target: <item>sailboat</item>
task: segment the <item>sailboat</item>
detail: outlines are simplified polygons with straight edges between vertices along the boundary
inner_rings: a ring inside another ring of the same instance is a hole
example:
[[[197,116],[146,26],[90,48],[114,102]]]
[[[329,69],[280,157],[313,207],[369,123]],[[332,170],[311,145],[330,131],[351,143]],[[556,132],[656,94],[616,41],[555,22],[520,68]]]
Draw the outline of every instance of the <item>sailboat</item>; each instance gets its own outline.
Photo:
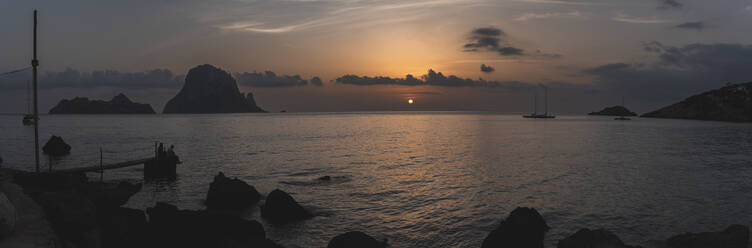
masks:
[[[543,86],[542,87],[544,88],[545,104],[545,110],[544,114],[538,114],[537,111],[537,87],[536,89],[534,99],[534,110],[532,114],[527,115],[523,115],[524,118],[533,118],[552,119],[556,117],[552,115],[548,115],[548,102],[547,87]]]
[[[615,118],[613,119],[616,120],[631,120],[631,119],[626,117],[622,115],[622,116]],[[624,101],[624,97],[622,97],[622,107],[624,107],[625,106]]]
[[[35,121],[34,115],[30,113],[30,98],[29,96],[30,92],[29,83],[27,80],[27,111],[23,118],[23,124],[26,125],[33,125]]]

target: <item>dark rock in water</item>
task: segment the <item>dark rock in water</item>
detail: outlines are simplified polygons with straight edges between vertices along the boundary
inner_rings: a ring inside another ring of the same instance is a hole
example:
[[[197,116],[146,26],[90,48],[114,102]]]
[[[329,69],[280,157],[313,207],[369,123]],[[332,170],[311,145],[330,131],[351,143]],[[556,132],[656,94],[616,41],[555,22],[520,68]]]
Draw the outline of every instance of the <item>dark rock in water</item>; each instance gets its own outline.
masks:
[[[749,227],[742,225],[732,225],[720,232],[689,233],[673,236],[667,240],[667,246],[671,248],[705,248],[709,247],[736,248],[746,248],[749,240]]]
[[[666,118],[687,119],[708,120],[742,122],[752,122],[752,82],[729,85],[719,89],[706,92],[690,97],[680,102],[649,113],[643,114],[642,117]]]
[[[149,240],[154,247],[279,247],[273,241],[266,239],[265,232],[262,225],[254,220],[248,221],[235,216],[212,214],[206,211],[180,210],[175,206],[164,203],[158,203],[155,207],[146,209],[150,219],[149,228]]]
[[[494,230],[485,238],[482,244],[482,248],[510,247],[521,248],[542,248],[544,236],[549,229],[545,221],[539,213],[533,208],[526,208],[518,207],[510,213],[510,215]]]
[[[386,247],[386,242],[381,242],[370,236],[362,232],[356,231],[352,231],[337,236],[331,239],[328,244],[327,248],[381,248]]]
[[[169,100],[165,106],[163,113],[233,113],[256,112],[266,112],[257,106],[251,93],[245,95],[240,92],[237,86],[235,79],[228,73],[211,65],[205,64],[190,69],[185,79],[185,83],[182,89],[176,96]]]
[[[55,136],[53,135],[43,147],[43,152],[51,156],[62,156],[70,154],[71,146],[64,142],[62,138],[59,136]]]
[[[300,220],[312,217],[312,215],[302,207],[287,193],[279,189],[275,189],[267,196],[265,205],[261,207],[261,216],[269,221],[279,223],[283,223]]]
[[[209,210],[241,210],[250,206],[258,202],[261,196],[257,190],[243,181],[236,178],[230,179],[221,172],[216,176],[215,175],[214,180],[210,185],[205,204]]]
[[[101,211],[98,218],[99,224],[102,229],[102,241],[103,247],[120,247],[124,248],[133,247],[144,247],[147,243],[147,222],[145,213],[141,210],[125,208],[116,208],[105,211]]]
[[[83,247],[101,247],[101,241],[97,221],[97,210],[94,203],[83,195],[73,190],[63,190],[65,191],[46,192],[39,195],[36,199],[40,206],[44,209],[48,219],[57,233],[61,240]]]
[[[581,229],[574,234],[558,242],[557,248],[637,248],[640,246],[629,246],[624,244],[615,234],[603,229],[592,230],[586,229]]]
[[[323,176],[319,178],[318,179],[318,180],[325,181],[330,181],[331,179],[331,177],[329,176]]]
[[[589,113],[588,115],[612,116],[637,116],[636,112],[632,112],[625,107],[623,106],[614,106],[610,107],[607,107],[600,111],[594,112]]]
[[[120,93],[109,101],[97,100],[90,100],[84,97],[77,97],[71,100],[63,99],[54,107],[48,112],[51,114],[155,114],[155,112],[149,104],[144,104],[132,102],[128,97],[121,93]]]

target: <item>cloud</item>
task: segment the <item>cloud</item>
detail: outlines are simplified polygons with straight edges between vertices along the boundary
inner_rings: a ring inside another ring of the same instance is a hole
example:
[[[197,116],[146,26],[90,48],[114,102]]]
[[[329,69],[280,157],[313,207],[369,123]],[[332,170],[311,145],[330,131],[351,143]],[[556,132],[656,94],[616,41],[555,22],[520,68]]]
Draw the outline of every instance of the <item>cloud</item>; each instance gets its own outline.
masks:
[[[278,75],[271,71],[257,72],[253,72],[235,73],[234,75],[237,80],[239,85],[264,88],[279,87],[288,87],[305,86],[309,84],[309,81],[302,78],[298,75],[288,76],[290,75]],[[321,81],[317,76],[311,79],[311,84],[317,86],[322,86]]]
[[[463,78],[452,75],[446,76],[442,73],[430,69],[427,73],[419,78],[409,74],[404,78],[394,78],[379,76],[374,77],[351,75],[345,75],[336,79],[335,82],[342,84],[359,85],[393,85],[416,86],[434,86],[457,87],[475,87],[516,89],[529,87],[529,84],[516,81],[503,82],[495,81],[488,81],[481,79],[475,80],[467,78]]]
[[[704,22],[699,21],[697,22],[688,22],[677,25],[676,28],[685,29],[692,29],[698,31],[702,31],[705,27],[705,26]]]
[[[571,18],[582,17],[583,15],[578,11],[573,11],[569,12],[559,12],[537,13],[526,13],[514,19],[514,20],[519,21],[525,21],[537,19],[561,18]]]
[[[121,72],[114,70],[96,70],[89,73],[69,68],[59,72],[49,72],[40,73],[39,78],[39,88],[87,88],[104,87],[127,88],[177,88],[181,86],[184,79],[184,75],[174,75],[171,71],[164,69],[157,69],[141,72]],[[27,81],[31,79],[31,69],[23,72],[8,75],[4,77],[0,77],[0,88],[7,89],[25,89]]]
[[[729,82],[736,83],[752,81],[752,76],[749,72],[749,68],[752,67],[752,45],[732,44],[691,44],[679,47],[667,46],[657,42],[644,43],[644,49],[655,54],[656,61],[649,64],[631,63],[611,63],[584,70],[584,74],[594,76],[597,86],[613,89],[624,94],[651,100],[680,99],[699,92],[719,87]]]
[[[519,57],[522,56],[539,56],[545,58],[558,58],[562,56],[555,53],[555,56],[548,56],[549,54],[544,54],[539,51],[531,54],[526,53],[524,49],[512,45],[508,40],[508,35],[499,28],[491,27],[483,27],[481,28],[477,28],[471,31],[468,39],[468,43],[464,44],[463,47],[465,52],[477,52],[481,51],[494,52],[501,56]]]
[[[622,13],[620,13],[613,17],[612,20],[620,22],[630,23],[637,24],[659,24],[667,22],[666,20],[658,19],[654,17],[649,18],[639,17],[631,17]]]
[[[660,4],[658,7],[658,9],[662,9],[666,10],[671,9],[678,9],[683,7],[683,4],[675,0],[659,0]]]
[[[481,64],[480,69],[482,72],[486,73],[490,73],[495,71],[495,69],[494,68],[490,66],[486,66],[485,64]]]

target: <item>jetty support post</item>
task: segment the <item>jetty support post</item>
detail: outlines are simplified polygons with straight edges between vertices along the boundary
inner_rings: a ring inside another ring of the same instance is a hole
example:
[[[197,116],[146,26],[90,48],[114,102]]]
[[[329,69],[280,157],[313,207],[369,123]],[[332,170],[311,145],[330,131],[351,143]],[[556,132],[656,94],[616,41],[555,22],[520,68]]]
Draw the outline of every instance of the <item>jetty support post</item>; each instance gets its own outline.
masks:
[[[39,173],[40,172],[39,153],[38,127],[39,118],[38,117],[38,111],[37,88],[37,68],[39,64],[37,57],[37,10],[34,10],[34,14],[33,37],[33,59],[31,63],[33,70],[33,81],[34,113],[34,125],[35,147],[35,156],[36,172]],[[51,164],[50,166],[50,172],[51,170]]]

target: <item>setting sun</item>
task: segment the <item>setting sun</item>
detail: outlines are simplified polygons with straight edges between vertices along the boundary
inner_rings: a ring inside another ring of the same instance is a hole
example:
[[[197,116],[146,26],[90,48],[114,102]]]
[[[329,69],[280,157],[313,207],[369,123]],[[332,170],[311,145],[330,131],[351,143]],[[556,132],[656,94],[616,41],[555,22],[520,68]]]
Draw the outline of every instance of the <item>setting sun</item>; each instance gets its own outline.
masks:
[[[409,99],[408,102],[408,104],[413,104],[414,102],[414,100],[413,99]]]

